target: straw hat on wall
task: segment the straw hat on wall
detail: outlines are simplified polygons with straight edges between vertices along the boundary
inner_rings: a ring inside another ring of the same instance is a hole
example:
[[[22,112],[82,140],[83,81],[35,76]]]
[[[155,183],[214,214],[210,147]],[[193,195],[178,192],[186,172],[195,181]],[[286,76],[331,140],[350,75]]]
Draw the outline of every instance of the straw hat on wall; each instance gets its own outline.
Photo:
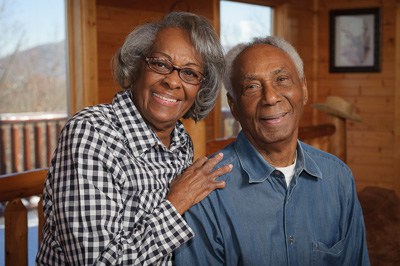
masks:
[[[343,99],[337,96],[328,96],[325,103],[321,103],[311,104],[311,107],[315,108],[322,111],[326,112],[329,114],[340,117],[345,119],[349,119],[354,120],[359,122],[363,122],[360,116],[354,112],[354,108],[352,104],[349,103]]]

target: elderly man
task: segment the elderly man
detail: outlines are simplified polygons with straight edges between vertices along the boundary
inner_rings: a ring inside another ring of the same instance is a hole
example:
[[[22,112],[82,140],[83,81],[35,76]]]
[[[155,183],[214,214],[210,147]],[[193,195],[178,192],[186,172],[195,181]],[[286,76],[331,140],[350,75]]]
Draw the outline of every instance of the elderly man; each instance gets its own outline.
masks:
[[[298,140],[298,128],[308,96],[306,80],[304,76],[302,60],[290,44],[278,37],[256,38],[251,43],[233,48],[227,55],[227,70],[225,84],[228,91],[228,100],[233,116],[240,122],[242,129],[238,136],[237,140],[223,149],[224,157],[217,167],[228,164],[233,164],[233,170],[218,179],[226,181],[226,188],[222,190],[215,190],[204,200],[185,213],[185,218],[195,233],[195,237],[175,252],[177,265],[341,265],[369,265],[369,261],[362,210],[357,197],[354,179],[350,170],[345,164],[334,156],[307,145]]]

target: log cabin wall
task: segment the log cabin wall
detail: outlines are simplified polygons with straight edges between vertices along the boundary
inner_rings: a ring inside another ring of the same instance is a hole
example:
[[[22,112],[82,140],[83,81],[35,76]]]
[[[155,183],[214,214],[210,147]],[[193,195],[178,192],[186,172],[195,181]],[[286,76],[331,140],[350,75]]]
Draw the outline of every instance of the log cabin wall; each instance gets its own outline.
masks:
[[[192,1],[160,0],[134,1],[122,1],[96,0],[97,36],[98,74],[98,102],[110,102],[117,91],[121,90],[113,80],[111,72],[110,60],[115,52],[123,43],[127,35],[138,25],[151,21],[160,19],[167,13],[172,10],[177,11],[189,11],[204,16],[214,23],[219,20],[216,17],[219,2],[214,0]],[[196,124],[191,120],[184,120],[183,123],[193,139],[196,157],[205,154],[205,146],[206,130],[205,121],[201,121]]]
[[[95,4],[97,27],[96,33],[97,37],[98,83],[97,97],[99,103],[110,101],[115,93],[119,90],[112,78],[110,66],[110,59],[129,33],[137,25],[160,18],[171,10],[179,10],[188,11],[207,17],[219,33],[219,0],[195,1],[158,0],[140,1],[121,1],[97,0]],[[303,57],[305,65],[312,65],[314,58],[312,51],[314,41],[312,24],[315,17],[313,12],[314,0],[306,0],[301,3],[297,1],[273,0],[244,1],[244,2],[267,5],[274,7],[278,18],[276,32],[293,43]],[[191,119],[183,121],[194,142],[195,152],[195,158],[205,155],[205,141],[219,137],[218,126],[220,115],[214,111],[205,120],[195,125]],[[313,94],[314,76],[310,66],[306,71],[310,89],[310,98]],[[305,110],[304,117],[302,124],[311,124],[312,118],[312,112],[308,105]],[[219,110],[221,105],[217,104],[215,109]]]
[[[361,1],[339,0],[334,1],[326,0],[318,0],[318,64],[317,81],[318,85],[317,102],[325,102],[327,95],[337,95],[352,103],[364,121],[360,123],[347,120],[347,163],[353,172],[358,191],[367,186],[375,186],[390,189],[395,189],[399,195],[400,189],[398,181],[399,177],[395,177],[399,170],[399,98],[398,72],[399,61],[395,62],[395,44],[399,37],[399,29],[396,30],[396,19],[399,20],[398,1],[392,0],[369,0]],[[381,73],[329,73],[329,10],[341,9],[376,8],[381,8]],[[326,115],[318,110],[317,114],[317,122],[322,123],[326,120]]]
[[[328,95],[340,96],[354,104],[363,119],[362,123],[347,121],[347,152],[348,164],[354,173],[358,191],[367,186],[376,186],[396,190],[400,195],[400,180],[393,176],[400,171],[400,43],[399,38],[400,30],[400,0],[362,0],[358,1],[344,0],[306,0],[302,1],[292,0],[242,0],[245,2],[266,5],[274,8],[274,33],[283,37],[294,45],[303,59],[309,92],[309,101],[305,108],[301,126],[326,123],[325,113],[310,108],[311,103],[324,102]],[[137,25],[155,18],[161,18],[176,3],[180,3],[172,9],[190,11],[204,16],[210,19],[219,32],[219,0],[187,1],[163,0],[132,1],[126,0],[115,1],[107,0],[67,0],[69,9],[75,11],[69,14],[69,35],[75,37],[70,42],[70,62],[77,65],[70,70],[71,102],[71,111],[74,112],[85,106],[105,102],[110,102],[113,96],[119,89],[112,79],[110,64],[111,57],[124,40],[127,34]],[[378,73],[370,73],[352,74],[348,73],[334,74],[329,73],[329,10],[334,9],[382,7],[382,71]],[[213,112],[204,122],[196,124],[184,122],[195,143],[195,156],[205,155],[205,140],[218,137],[218,112]],[[79,63],[83,71],[90,74],[80,73]]]
[[[109,102],[117,91],[122,90],[113,81],[111,73],[110,60],[116,51],[123,43],[127,35],[138,25],[151,21],[159,19],[171,10],[189,11],[206,17],[211,21],[215,21],[214,12],[214,0],[192,1],[160,0],[134,1],[125,0],[123,1],[97,0],[96,2],[97,36],[98,72],[98,98],[99,102]]]
[[[294,46],[302,59],[304,64],[304,71],[307,82],[309,100],[304,109],[303,117],[300,123],[301,126],[307,126],[315,124],[314,117],[314,112],[310,106],[316,99],[317,91],[317,86],[316,67],[318,46],[317,41],[318,32],[316,31],[317,27],[316,21],[317,19],[316,4],[316,0],[311,0],[301,1],[291,0],[276,8],[274,15],[286,20],[284,27],[284,32],[280,34],[279,30],[275,29],[275,34],[284,38]],[[279,13],[282,7],[287,8],[286,16]],[[274,26],[279,28],[279,25]],[[277,24],[279,21],[275,21]]]

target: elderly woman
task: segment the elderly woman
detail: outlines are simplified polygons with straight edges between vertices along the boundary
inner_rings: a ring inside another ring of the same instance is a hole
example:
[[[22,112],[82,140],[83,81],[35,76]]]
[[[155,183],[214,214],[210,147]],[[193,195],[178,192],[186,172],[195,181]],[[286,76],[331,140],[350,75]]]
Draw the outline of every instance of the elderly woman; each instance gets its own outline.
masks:
[[[160,22],[154,22],[143,25],[132,31],[116,54],[114,62],[116,80],[125,90],[117,93],[112,103],[87,108],[77,113],[67,122],[60,136],[59,143],[52,160],[43,195],[45,220],[44,234],[36,260],[37,264],[56,265],[60,264],[89,265],[128,265],[155,264],[172,265],[172,251],[193,237],[193,232],[181,215],[215,189],[224,187],[226,183],[214,180],[230,170],[231,166],[227,165],[214,171],[210,171],[222,158],[222,153],[214,159],[200,158],[191,166],[193,158],[193,144],[179,119],[188,118],[198,121],[204,118],[215,104],[224,68],[223,54],[218,37],[209,22],[197,15],[181,12],[167,14]]]

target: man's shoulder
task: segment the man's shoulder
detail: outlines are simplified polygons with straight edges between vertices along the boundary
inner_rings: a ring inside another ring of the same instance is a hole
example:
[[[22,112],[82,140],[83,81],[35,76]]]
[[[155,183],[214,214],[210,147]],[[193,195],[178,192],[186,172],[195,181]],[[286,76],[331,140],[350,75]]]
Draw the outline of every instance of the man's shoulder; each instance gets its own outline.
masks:
[[[304,143],[301,143],[304,152],[305,160],[312,160],[313,164],[317,166],[321,172],[323,180],[330,182],[331,181],[335,182],[339,180],[342,185],[348,186],[349,182],[353,182],[353,175],[351,169],[342,161],[336,156],[327,152],[323,151]]]
[[[209,159],[220,153],[223,153],[223,158],[217,166],[223,163],[224,164],[228,163],[234,159],[235,156],[236,158],[235,143],[237,141],[233,141],[217,152],[207,157],[209,158]]]
[[[214,169],[222,167],[228,164],[231,164],[236,165],[235,163],[238,159],[235,147],[235,141],[230,143],[229,144],[219,151],[207,157],[210,158],[208,159],[212,158],[219,153],[223,153],[223,158],[214,168]],[[224,176],[227,175],[226,173]]]
[[[347,168],[346,164],[342,161],[336,156],[332,154],[319,149],[312,146],[303,142],[300,142],[304,153],[310,157],[318,162],[319,162],[323,161],[324,163],[337,165],[340,166],[345,167]]]

